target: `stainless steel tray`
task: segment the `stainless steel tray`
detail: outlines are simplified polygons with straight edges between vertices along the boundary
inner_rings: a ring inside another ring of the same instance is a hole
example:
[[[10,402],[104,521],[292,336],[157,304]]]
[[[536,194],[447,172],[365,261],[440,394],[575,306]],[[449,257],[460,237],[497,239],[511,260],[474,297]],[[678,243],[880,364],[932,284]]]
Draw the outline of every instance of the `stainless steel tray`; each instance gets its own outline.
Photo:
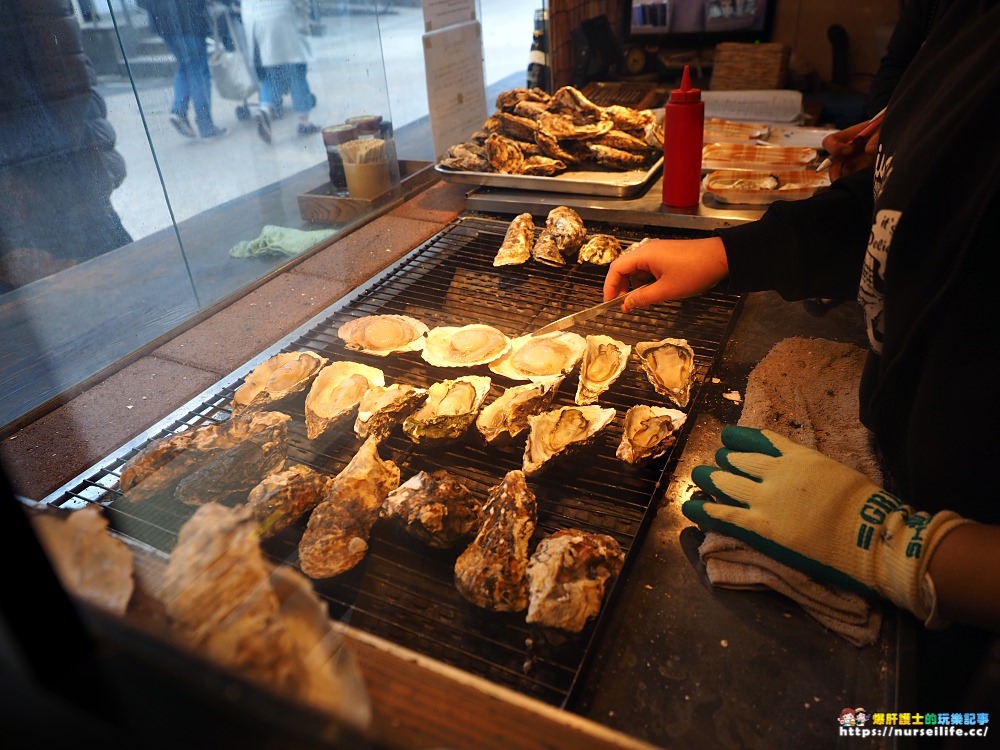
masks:
[[[631,198],[640,195],[659,174],[662,167],[662,156],[647,171],[636,170],[625,172],[605,171],[570,171],[551,177],[447,170],[436,163],[434,168],[445,181],[463,184],[525,190],[624,198]]]

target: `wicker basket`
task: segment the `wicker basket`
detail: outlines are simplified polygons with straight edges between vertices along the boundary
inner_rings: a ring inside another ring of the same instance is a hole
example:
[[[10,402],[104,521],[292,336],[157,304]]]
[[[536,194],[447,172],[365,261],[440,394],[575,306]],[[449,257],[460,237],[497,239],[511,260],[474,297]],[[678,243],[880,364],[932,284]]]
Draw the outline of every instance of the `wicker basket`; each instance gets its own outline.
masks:
[[[780,43],[747,44],[739,43],[720,43],[715,48],[711,90],[746,90],[779,89],[785,87],[790,50],[787,45]]]

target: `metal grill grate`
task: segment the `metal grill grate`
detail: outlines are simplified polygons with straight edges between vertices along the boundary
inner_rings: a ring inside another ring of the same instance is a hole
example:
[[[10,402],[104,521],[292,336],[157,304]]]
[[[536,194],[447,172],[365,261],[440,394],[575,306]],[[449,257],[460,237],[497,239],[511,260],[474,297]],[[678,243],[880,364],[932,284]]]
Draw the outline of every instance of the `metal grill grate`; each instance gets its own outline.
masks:
[[[431,367],[416,353],[375,357],[346,350],[336,331],[345,321],[365,315],[391,313],[412,315],[431,327],[479,322],[494,325],[513,338],[569,312],[600,301],[605,268],[573,263],[557,268],[530,261],[522,266],[495,268],[491,265],[509,222],[479,217],[461,217],[391,268],[228,377],[46,500],[63,508],[94,501],[105,505],[113,527],[125,536],[167,554],[174,547],[179,529],[196,509],[171,500],[134,504],[121,499],[117,487],[120,466],[152,439],[229,417],[228,405],[236,387],[255,365],[278,351],[311,349],[334,361],[345,358],[382,368],[387,383],[404,382],[419,386],[473,372],[493,377],[492,398],[511,383],[482,367],[462,370]],[[453,565],[457,552],[431,550],[385,520],[376,523],[368,556],[355,569],[333,579],[315,582],[316,591],[329,602],[332,618],[554,705],[566,705],[599,630],[599,620],[577,635],[541,633],[525,623],[523,614],[486,613],[461,599],[453,585]],[[671,455],[639,468],[615,459],[625,409],[636,403],[663,403],[633,357],[625,373],[601,399],[601,405],[616,407],[617,417],[595,442],[573,455],[556,459],[543,473],[528,478],[539,505],[538,535],[571,526],[615,536],[626,553],[638,541],[662,490],[661,479]],[[698,393],[728,331],[739,298],[711,292],[699,298],[663,304],[626,315],[615,310],[576,329],[578,333],[604,333],[631,344],[670,336],[688,339],[696,354],[697,378],[691,405],[697,407]],[[380,447],[380,455],[399,464],[403,481],[420,470],[449,469],[481,497],[511,469],[521,468],[524,437],[504,449],[484,445],[473,428],[465,439],[445,446],[417,446],[397,429]],[[359,446],[350,422],[332,434],[308,441],[303,421],[303,398],[284,410],[291,415],[289,458],[334,475],[345,467]],[[267,554],[277,562],[296,563],[298,543],[306,518],[263,545]],[[553,406],[572,403],[577,384],[574,373],[563,382]],[[615,232],[626,246],[641,237]]]

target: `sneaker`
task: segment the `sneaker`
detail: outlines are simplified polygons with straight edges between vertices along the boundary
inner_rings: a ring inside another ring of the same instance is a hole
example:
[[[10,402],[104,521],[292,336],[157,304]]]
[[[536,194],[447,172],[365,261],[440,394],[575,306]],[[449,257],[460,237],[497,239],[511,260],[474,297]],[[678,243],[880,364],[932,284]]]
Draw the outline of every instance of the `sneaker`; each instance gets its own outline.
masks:
[[[258,110],[256,118],[258,135],[264,142],[269,144],[272,142],[270,117],[267,109],[263,108]]]
[[[319,126],[313,123],[300,123],[298,126],[298,134],[303,136],[315,134],[321,130]]]
[[[218,127],[214,126],[200,137],[203,139],[208,139],[220,137],[225,135],[228,131],[228,129],[224,127]]]
[[[190,138],[196,138],[197,134],[185,116],[177,113],[171,113],[169,116],[169,121],[181,135]]]

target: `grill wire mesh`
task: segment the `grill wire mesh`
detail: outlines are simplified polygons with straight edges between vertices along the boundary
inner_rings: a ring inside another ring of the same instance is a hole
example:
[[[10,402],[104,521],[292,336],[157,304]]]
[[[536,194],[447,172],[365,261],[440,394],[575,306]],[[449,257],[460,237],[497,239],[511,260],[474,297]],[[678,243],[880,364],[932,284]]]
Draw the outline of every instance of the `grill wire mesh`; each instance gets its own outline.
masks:
[[[430,326],[490,323],[514,338],[570,312],[599,302],[606,268],[572,262],[561,268],[530,261],[522,266],[492,267],[508,221],[467,215],[458,219],[371,282],[336,304],[273,349],[284,351],[311,349],[333,361],[347,359],[382,368],[387,383],[403,382],[422,387],[463,374],[489,375],[494,381],[487,403],[505,387],[519,384],[491,373],[486,366],[460,369],[431,367],[416,352],[378,357],[347,350],[336,332],[345,321],[367,315],[394,313],[414,316]],[[553,705],[565,706],[584,668],[601,626],[599,617],[578,634],[543,632],[525,623],[523,614],[485,612],[462,600],[453,585],[453,563],[459,551],[434,550],[413,539],[387,519],[376,522],[367,556],[355,569],[334,578],[314,582],[317,593],[328,602],[332,618]],[[625,372],[599,402],[618,411],[612,424],[589,446],[553,460],[542,473],[527,478],[539,504],[537,537],[570,526],[612,535],[626,553],[638,543],[660,495],[666,468],[683,443],[685,431],[669,454],[645,465],[634,467],[615,458],[626,408],[637,403],[670,405],[656,393],[633,355]],[[102,503],[114,529],[127,538],[166,554],[175,546],[179,529],[196,509],[171,499],[132,503],[120,497],[118,478],[122,464],[153,439],[228,418],[233,391],[263,354],[45,500],[59,508]],[[696,353],[697,376],[688,413],[697,407],[699,392],[727,334],[739,297],[712,292],[694,299],[665,303],[627,314],[614,310],[573,329],[579,334],[603,333],[630,344],[669,337],[686,338]],[[511,470],[521,468],[525,435],[506,447],[486,446],[473,426],[464,438],[443,447],[413,444],[398,427],[379,447],[380,456],[399,464],[402,482],[421,470],[448,469],[481,498]],[[291,415],[288,459],[334,475],[344,468],[361,444],[353,432],[353,417],[341,427],[310,442],[305,435],[302,396],[281,409]],[[272,561],[294,565],[307,516],[262,546]],[[575,371],[563,381],[552,407],[572,404],[577,381]],[[613,232],[626,247],[642,237],[620,229]]]

